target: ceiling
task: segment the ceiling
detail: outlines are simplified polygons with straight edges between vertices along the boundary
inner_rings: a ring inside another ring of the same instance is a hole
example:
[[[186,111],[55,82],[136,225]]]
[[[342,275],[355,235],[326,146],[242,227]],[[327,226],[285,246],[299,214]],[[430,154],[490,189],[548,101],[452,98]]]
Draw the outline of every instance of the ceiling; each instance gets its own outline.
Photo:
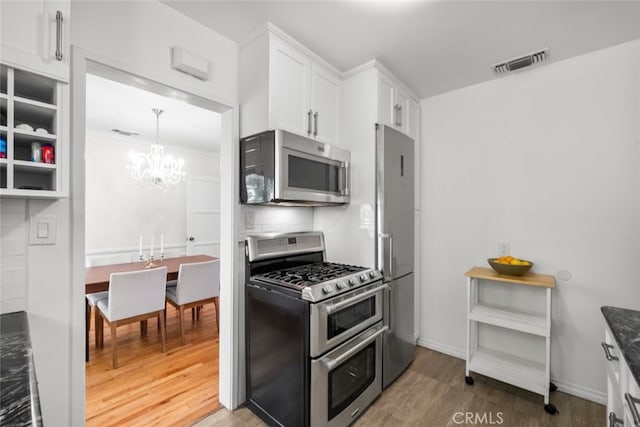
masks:
[[[153,143],[156,139],[156,116],[151,109],[156,108],[164,110],[160,117],[159,126],[160,144],[170,147],[212,153],[219,152],[221,116],[217,113],[174,98],[170,98],[135,87],[91,74],[87,74],[86,87],[87,94],[86,107],[86,125],[87,131],[125,140],[135,143]],[[137,136],[123,136],[112,132],[112,128],[137,133]]]
[[[640,38],[640,1],[537,1],[533,2],[511,1],[402,1],[237,1],[175,0],[164,3],[230,39],[239,42],[268,20],[343,72],[376,57],[422,99],[427,97],[496,78],[489,66],[544,48],[549,48],[549,63]]]

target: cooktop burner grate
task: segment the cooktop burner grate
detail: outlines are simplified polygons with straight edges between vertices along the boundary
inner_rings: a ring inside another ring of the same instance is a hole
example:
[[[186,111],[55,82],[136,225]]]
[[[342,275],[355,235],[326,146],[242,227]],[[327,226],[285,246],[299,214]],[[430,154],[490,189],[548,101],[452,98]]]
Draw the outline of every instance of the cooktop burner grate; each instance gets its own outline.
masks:
[[[311,264],[274,271],[258,275],[254,279],[260,280],[291,288],[301,290],[306,287],[318,285],[330,280],[354,274],[367,269],[366,268],[357,266],[343,264],[322,262],[324,263]]]

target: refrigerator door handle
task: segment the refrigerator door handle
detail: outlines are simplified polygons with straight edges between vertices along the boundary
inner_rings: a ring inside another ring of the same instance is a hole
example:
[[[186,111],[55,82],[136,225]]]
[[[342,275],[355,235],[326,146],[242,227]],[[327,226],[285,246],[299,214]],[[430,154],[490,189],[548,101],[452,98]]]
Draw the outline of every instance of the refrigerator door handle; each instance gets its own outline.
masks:
[[[387,321],[382,323],[387,326],[390,334],[393,334],[392,323],[393,314],[392,313],[392,305],[391,301],[392,297],[392,288],[390,285],[385,291],[387,295],[386,296],[387,307],[385,320]]]
[[[393,259],[393,236],[389,233],[379,233],[379,241],[378,262],[383,274],[383,281],[390,281],[393,276],[393,269],[392,265]],[[389,256],[388,258],[389,264],[388,275],[387,270],[385,267],[384,250],[384,239],[389,238]]]

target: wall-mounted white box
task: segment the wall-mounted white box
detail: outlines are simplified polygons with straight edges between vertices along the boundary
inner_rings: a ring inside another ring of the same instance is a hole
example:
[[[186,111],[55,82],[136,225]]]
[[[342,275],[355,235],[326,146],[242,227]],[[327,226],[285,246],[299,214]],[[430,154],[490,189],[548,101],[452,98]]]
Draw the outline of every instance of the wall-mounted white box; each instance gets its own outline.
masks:
[[[208,60],[202,57],[184,49],[178,46],[172,46],[172,67],[175,69],[193,76],[199,79],[206,81],[209,79],[210,71],[210,65]]]

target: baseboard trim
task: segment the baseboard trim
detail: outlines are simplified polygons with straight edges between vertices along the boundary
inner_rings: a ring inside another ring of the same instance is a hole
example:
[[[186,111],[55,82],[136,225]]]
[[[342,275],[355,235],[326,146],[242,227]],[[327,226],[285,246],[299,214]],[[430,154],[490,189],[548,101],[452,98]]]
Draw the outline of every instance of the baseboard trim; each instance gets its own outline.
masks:
[[[435,342],[427,339],[419,338],[417,344],[423,347],[440,352],[441,353],[464,360],[466,359],[466,352],[462,350],[446,345]]]
[[[562,381],[558,379],[552,378],[552,382],[557,386],[559,391],[578,397],[597,403],[607,406],[607,397],[606,393],[601,392],[588,388],[579,385],[571,384]]]
[[[557,387],[559,391],[581,398],[597,403],[602,404],[606,406],[607,402],[607,398],[606,393],[598,391],[582,386],[565,382],[556,378],[552,378],[551,380]],[[425,339],[420,338],[416,341],[418,345],[444,354],[464,360],[466,359],[466,352],[457,348],[446,345]]]

